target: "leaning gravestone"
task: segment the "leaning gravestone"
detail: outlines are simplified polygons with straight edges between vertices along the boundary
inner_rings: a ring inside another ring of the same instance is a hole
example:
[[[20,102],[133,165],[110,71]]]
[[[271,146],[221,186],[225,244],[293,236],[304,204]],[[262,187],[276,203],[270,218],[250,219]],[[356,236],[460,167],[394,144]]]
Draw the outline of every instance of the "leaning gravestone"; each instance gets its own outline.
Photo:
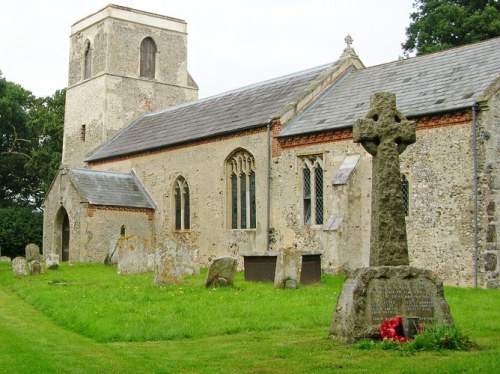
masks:
[[[17,277],[27,276],[27,268],[26,259],[23,257],[17,257],[13,259],[12,264],[13,275]]]
[[[29,243],[25,248],[25,257],[27,261],[38,260],[40,260],[40,251],[38,245],[37,245],[33,243]]]
[[[233,284],[237,266],[237,260],[233,258],[229,257],[223,257],[213,261],[209,268],[205,284],[206,287],[221,286],[228,286]]]
[[[379,337],[379,325],[389,319],[396,317],[417,317],[420,324],[453,325],[453,320],[444,295],[442,283],[431,271],[410,267],[409,262],[403,202],[401,194],[399,156],[416,138],[414,122],[407,120],[396,108],[396,99],[393,93],[376,93],[371,98],[371,107],[365,118],[357,120],[353,127],[354,143],[361,143],[367,152],[373,156],[372,167],[372,208],[370,258],[369,267],[357,269],[346,280],[338,300],[331,322],[330,337],[346,341],[352,341],[369,337]]]
[[[47,269],[49,269],[54,270],[59,268],[59,255],[55,253],[47,253],[45,256],[45,262]]]

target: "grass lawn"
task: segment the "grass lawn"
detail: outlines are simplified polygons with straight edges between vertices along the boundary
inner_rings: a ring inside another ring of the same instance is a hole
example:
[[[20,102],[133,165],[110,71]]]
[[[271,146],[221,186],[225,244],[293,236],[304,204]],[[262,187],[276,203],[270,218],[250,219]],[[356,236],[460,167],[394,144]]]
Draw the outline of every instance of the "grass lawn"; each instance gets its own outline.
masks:
[[[234,287],[210,289],[203,288],[205,273],[189,278],[181,285],[157,287],[153,285],[152,274],[122,276],[116,275],[116,268],[95,264],[63,264],[60,269],[18,279],[13,277],[10,264],[0,262],[0,373],[296,373],[486,373],[496,373],[500,367],[500,290],[446,288],[445,292],[457,326],[478,344],[479,348],[469,352],[449,351],[419,352],[409,355],[393,350],[367,350],[327,339],[331,316],[343,279],[337,276],[324,276],[321,285],[304,286],[296,290],[277,290],[272,284],[246,283],[241,273],[237,275]]]

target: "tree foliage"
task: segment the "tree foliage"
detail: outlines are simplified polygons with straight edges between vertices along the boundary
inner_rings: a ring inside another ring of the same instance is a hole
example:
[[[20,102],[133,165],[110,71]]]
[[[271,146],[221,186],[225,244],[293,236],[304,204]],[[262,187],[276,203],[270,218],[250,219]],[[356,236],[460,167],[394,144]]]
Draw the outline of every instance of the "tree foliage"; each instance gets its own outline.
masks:
[[[500,36],[500,2],[496,0],[415,0],[413,7],[414,11],[410,16],[411,22],[406,32],[407,38],[402,47],[406,55],[414,51],[419,55],[429,53]]]
[[[25,245],[31,242],[41,245],[42,231],[41,206],[43,197],[56,173],[61,160],[65,97],[65,90],[59,90],[49,97],[37,97],[17,84],[7,81],[0,72],[0,243],[3,253],[18,255],[23,254]]]

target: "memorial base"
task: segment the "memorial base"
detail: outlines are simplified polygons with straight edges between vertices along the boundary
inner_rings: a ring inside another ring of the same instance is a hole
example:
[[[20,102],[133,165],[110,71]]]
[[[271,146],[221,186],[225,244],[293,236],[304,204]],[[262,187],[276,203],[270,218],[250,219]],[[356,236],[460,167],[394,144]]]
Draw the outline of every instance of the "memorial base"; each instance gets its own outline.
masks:
[[[453,325],[453,320],[447,303],[445,299],[442,283],[432,271],[406,266],[378,266],[358,269],[347,278],[338,299],[333,315],[330,328],[330,338],[351,342],[364,338],[380,338],[379,327],[384,321],[398,316],[405,317],[418,317],[419,323],[425,326],[434,325]]]

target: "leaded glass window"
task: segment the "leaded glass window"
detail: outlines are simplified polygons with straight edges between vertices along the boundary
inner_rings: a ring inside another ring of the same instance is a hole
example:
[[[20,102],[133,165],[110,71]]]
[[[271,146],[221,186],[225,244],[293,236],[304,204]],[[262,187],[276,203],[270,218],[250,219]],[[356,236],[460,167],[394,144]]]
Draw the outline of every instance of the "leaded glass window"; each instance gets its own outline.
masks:
[[[323,190],[324,186],[323,179],[323,164],[322,157],[318,155],[308,156],[303,158],[303,200],[304,220],[304,224],[308,226],[323,224],[324,209],[323,196]]]
[[[255,168],[254,159],[252,155],[245,151],[236,151],[228,160],[227,165],[227,169],[230,182],[229,184],[230,190],[230,201],[231,229],[252,229],[256,228],[256,197]]]
[[[190,200],[189,187],[186,180],[181,176],[177,178],[177,179],[174,185],[175,225],[175,230],[189,230],[190,226]]]

